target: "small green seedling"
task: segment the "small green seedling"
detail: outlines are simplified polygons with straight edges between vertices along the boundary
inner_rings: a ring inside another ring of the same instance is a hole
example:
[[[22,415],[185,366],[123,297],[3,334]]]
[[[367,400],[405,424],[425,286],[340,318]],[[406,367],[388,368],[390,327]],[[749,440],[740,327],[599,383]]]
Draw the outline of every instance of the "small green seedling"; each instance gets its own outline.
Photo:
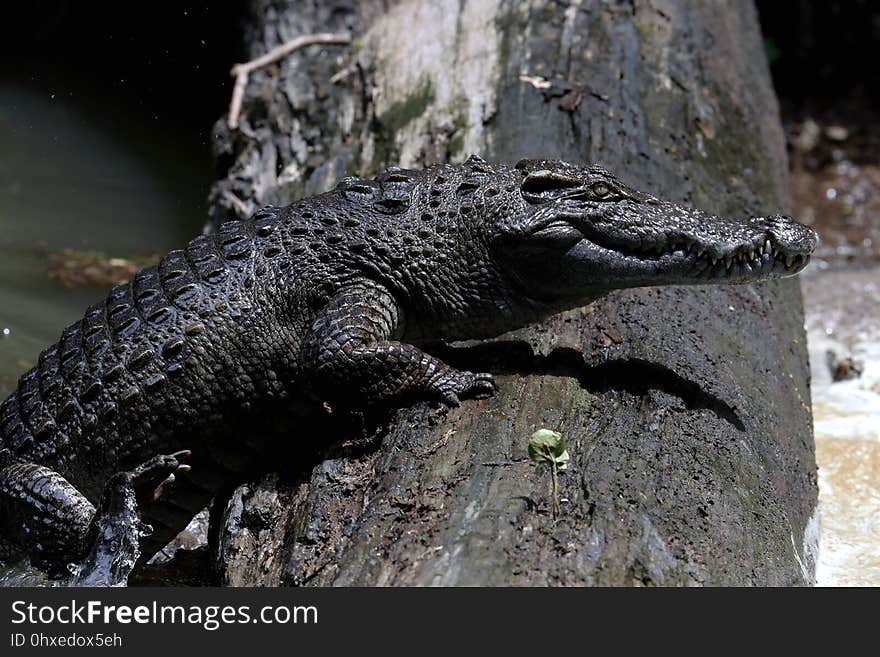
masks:
[[[566,469],[570,457],[566,449],[565,443],[560,433],[547,429],[541,429],[532,434],[528,444],[528,453],[531,460],[537,464],[538,468],[546,464],[551,470],[552,483],[553,517],[557,518],[561,511],[558,494],[558,471]]]

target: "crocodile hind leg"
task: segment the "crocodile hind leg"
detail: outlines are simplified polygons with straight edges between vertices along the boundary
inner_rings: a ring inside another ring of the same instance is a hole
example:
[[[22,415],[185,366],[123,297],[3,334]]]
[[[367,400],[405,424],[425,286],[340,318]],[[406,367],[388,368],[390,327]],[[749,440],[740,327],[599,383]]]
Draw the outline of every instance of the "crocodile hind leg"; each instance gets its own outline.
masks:
[[[79,491],[57,472],[46,467],[31,463],[13,462],[0,469],[0,530],[8,541],[29,556],[34,564],[56,577],[66,573],[66,565],[82,556],[85,550],[85,539],[95,512],[94,506]]]
[[[117,473],[106,483],[101,500],[88,529],[86,541],[91,547],[88,553],[74,568],[74,577],[70,584],[77,586],[121,586],[127,584],[129,574],[140,556],[140,540],[152,532],[152,528],[142,523],[137,510],[161,498],[163,488],[173,483],[175,472],[188,471],[189,467],[178,460],[190,454],[187,450],[170,455],[159,455],[130,471]]]
[[[358,390],[370,400],[390,399],[413,393],[436,398],[450,406],[459,406],[461,398],[489,396],[497,390],[491,374],[459,371],[410,344],[394,341],[392,337],[402,332],[402,313],[394,297],[380,285],[372,283],[360,283],[344,289],[335,296],[316,319],[303,346],[303,362],[314,363],[311,383],[319,392],[333,396],[335,390]]]
[[[0,528],[6,540],[15,544],[30,557],[33,563],[55,577],[66,575],[68,564],[80,561],[104,541],[111,541],[113,533],[130,534],[143,530],[141,526],[134,527],[134,521],[124,514],[118,512],[129,494],[136,505],[147,504],[155,498],[174,472],[188,469],[176,459],[188,456],[188,451],[155,458],[129,472],[118,473],[109,480],[101,499],[98,509],[58,472],[39,464],[12,461],[7,451],[0,455]]]

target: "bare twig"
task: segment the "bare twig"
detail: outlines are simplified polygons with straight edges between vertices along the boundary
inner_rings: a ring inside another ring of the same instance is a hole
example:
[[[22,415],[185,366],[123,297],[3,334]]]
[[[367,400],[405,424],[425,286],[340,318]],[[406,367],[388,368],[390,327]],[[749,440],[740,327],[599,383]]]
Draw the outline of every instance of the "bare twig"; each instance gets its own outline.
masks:
[[[223,192],[223,196],[235,210],[239,217],[243,218],[247,218],[253,213],[253,209],[244,201],[230,191],[228,190]]]
[[[534,76],[523,74],[519,76],[520,81],[530,84],[537,89],[542,90],[548,89],[552,87],[552,83],[547,79],[542,76]]]
[[[237,129],[245,90],[249,74],[253,71],[283,58],[297,50],[310,45],[321,44],[337,44],[342,45],[351,43],[351,36],[347,34],[320,33],[298,37],[275,48],[258,58],[244,63],[234,65],[230,73],[235,79],[234,87],[229,109],[227,124],[231,131]]]

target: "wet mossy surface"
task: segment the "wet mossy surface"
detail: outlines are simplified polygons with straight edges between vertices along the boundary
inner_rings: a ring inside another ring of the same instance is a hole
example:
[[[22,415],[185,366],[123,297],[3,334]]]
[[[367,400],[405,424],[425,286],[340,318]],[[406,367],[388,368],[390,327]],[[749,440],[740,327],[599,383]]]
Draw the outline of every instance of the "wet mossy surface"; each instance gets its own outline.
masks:
[[[395,135],[424,114],[435,100],[435,98],[430,79],[425,78],[413,89],[412,93],[400,100],[394,101],[374,119],[375,144],[373,158],[369,165],[369,171],[379,171],[393,161],[395,146]]]

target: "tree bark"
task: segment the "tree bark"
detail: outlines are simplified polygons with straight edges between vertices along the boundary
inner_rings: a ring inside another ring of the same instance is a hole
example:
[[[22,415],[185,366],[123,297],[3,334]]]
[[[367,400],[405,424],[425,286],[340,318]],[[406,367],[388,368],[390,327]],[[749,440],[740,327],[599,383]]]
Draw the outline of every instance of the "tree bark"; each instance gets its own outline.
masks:
[[[742,286],[648,288],[615,293],[600,302],[484,344],[464,345],[439,355],[461,368],[499,372],[500,393],[443,414],[425,403],[398,410],[372,443],[329,446],[301,477],[270,476],[237,489],[228,506],[218,562],[222,583],[253,585],[590,585],[809,584],[814,578],[817,490],[802,305],[797,279]],[[723,214],[770,213],[785,208],[787,188],[784,143],[752,2],[731,2],[494,0],[313,3],[253,0],[253,17],[244,34],[253,57],[303,33],[351,31],[352,47],[311,47],[250,76],[239,133],[230,133],[219,120],[214,141],[226,174],[211,194],[214,221],[326,190],[344,173],[370,175],[389,165],[419,167],[476,153],[493,162],[540,156],[603,164],[639,189]],[[542,426],[562,433],[572,460],[559,479],[562,514],[553,520],[549,472],[539,472],[526,456],[528,436]],[[290,435],[291,442],[317,439]]]

